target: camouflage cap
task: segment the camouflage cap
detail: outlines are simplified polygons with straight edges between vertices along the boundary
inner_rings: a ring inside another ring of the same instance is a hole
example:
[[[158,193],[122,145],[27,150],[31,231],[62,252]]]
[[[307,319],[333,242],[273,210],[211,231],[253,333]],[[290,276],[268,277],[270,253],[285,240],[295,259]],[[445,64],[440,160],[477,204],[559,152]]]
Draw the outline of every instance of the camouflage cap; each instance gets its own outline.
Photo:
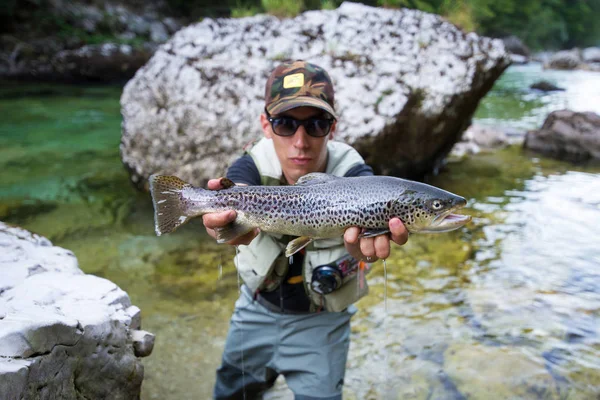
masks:
[[[323,68],[305,61],[300,60],[283,63],[274,69],[269,78],[266,85],[265,104],[267,112],[272,115],[277,115],[291,109],[303,106],[315,107],[324,110],[337,119],[337,115],[334,108],[334,91],[332,82],[328,74]]]

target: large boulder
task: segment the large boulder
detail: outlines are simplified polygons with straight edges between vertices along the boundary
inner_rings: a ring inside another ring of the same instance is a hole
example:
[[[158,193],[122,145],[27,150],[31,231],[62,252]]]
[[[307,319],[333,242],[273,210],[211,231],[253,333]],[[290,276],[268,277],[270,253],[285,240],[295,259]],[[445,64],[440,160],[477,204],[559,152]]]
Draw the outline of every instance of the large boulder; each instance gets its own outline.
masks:
[[[553,157],[569,161],[580,162],[592,159],[600,159],[600,115],[590,112],[575,112],[567,110],[561,110],[550,113],[546,119],[541,129],[527,132],[524,144],[525,148]]]
[[[335,84],[337,108],[340,116],[337,138],[356,147],[378,173],[417,178],[439,167],[470,121],[479,101],[511,62],[501,41],[465,33],[438,16],[410,9],[395,10],[370,7],[353,3],[343,3],[337,10],[309,11],[293,19],[280,20],[271,16],[262,15],[241,19],[205,19],[176,33],[126,85],[121,100],[123,120],[121,149],[122,159],[138,187],[145,187],[147,177],[153,173],[172,173],[201,186],[210,178],[223,175],[231,161],[240,155],[244,146],[262,135],[258,118],[264,107],[264,88],[269,72],[284,59],[303,59],[318,64],[328,70]]]
[[[47,239],[18,228],[0,222],[0,353],[0,398],[8,400],[19,399],[139,399],[144,369],[139,357],[150,354],[153,336],[140,330],[140,309],[132,305],[127,294],[113,283],[105,279],[85,274],[78,268],[77,261],[72,252],[52,245]]]

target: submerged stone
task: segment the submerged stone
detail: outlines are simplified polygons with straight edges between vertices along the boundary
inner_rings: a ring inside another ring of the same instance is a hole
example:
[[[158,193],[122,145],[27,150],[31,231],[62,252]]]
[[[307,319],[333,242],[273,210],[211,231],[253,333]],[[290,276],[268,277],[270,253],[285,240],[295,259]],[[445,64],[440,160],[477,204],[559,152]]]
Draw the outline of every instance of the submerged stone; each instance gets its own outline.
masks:
[[[506,347],[489,347],[481,344],[463,343],[452,344],[446,351],[444,369],[461,394],[469,399],[507,399],[512,398],[535,399],[560,399],[556,384],[552,376],[546,369],[542,358],[537,358],[518,348]]]

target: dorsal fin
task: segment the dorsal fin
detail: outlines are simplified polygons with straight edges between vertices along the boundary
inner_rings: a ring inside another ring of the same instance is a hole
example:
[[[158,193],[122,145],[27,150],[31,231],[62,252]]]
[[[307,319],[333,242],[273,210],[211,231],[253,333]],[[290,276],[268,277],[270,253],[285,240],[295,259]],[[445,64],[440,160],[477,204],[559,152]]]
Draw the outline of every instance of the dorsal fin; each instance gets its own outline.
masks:
[[[313,172],[315,173],[310,173],[305,175],[298,179],[295,185],[308,185],[321,184],[333,181],[341,178],[337,176],[329,174],[317,172]]]

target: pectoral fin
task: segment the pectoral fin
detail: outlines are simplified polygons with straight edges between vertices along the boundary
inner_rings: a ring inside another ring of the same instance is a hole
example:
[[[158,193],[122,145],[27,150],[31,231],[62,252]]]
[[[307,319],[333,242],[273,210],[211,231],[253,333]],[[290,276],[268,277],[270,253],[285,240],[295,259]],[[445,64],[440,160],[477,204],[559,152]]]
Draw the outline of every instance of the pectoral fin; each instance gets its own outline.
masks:
[[[391,231],[388,229],[373,229],[369,230],[366,230],[360,234],[359,233],[359,238],[363,238],[374,237],[389,233]]]
[[[235,186],[235,183],[229,179],[224,177],[220,178],[220,183],[223,189],[227,189],[232,187]]]
[[[305,236],[301,236],[289,242],[286,248],[285,257],[290,257],[291,256],[305,247],[313,241],[313,238],[312,238]]]
[[[242,236],[247,233],[251,231],[254,227],[235,221],[234,221],[223,227],[214,229],[216,234],[218,243],[225,243],[238,237]]]

